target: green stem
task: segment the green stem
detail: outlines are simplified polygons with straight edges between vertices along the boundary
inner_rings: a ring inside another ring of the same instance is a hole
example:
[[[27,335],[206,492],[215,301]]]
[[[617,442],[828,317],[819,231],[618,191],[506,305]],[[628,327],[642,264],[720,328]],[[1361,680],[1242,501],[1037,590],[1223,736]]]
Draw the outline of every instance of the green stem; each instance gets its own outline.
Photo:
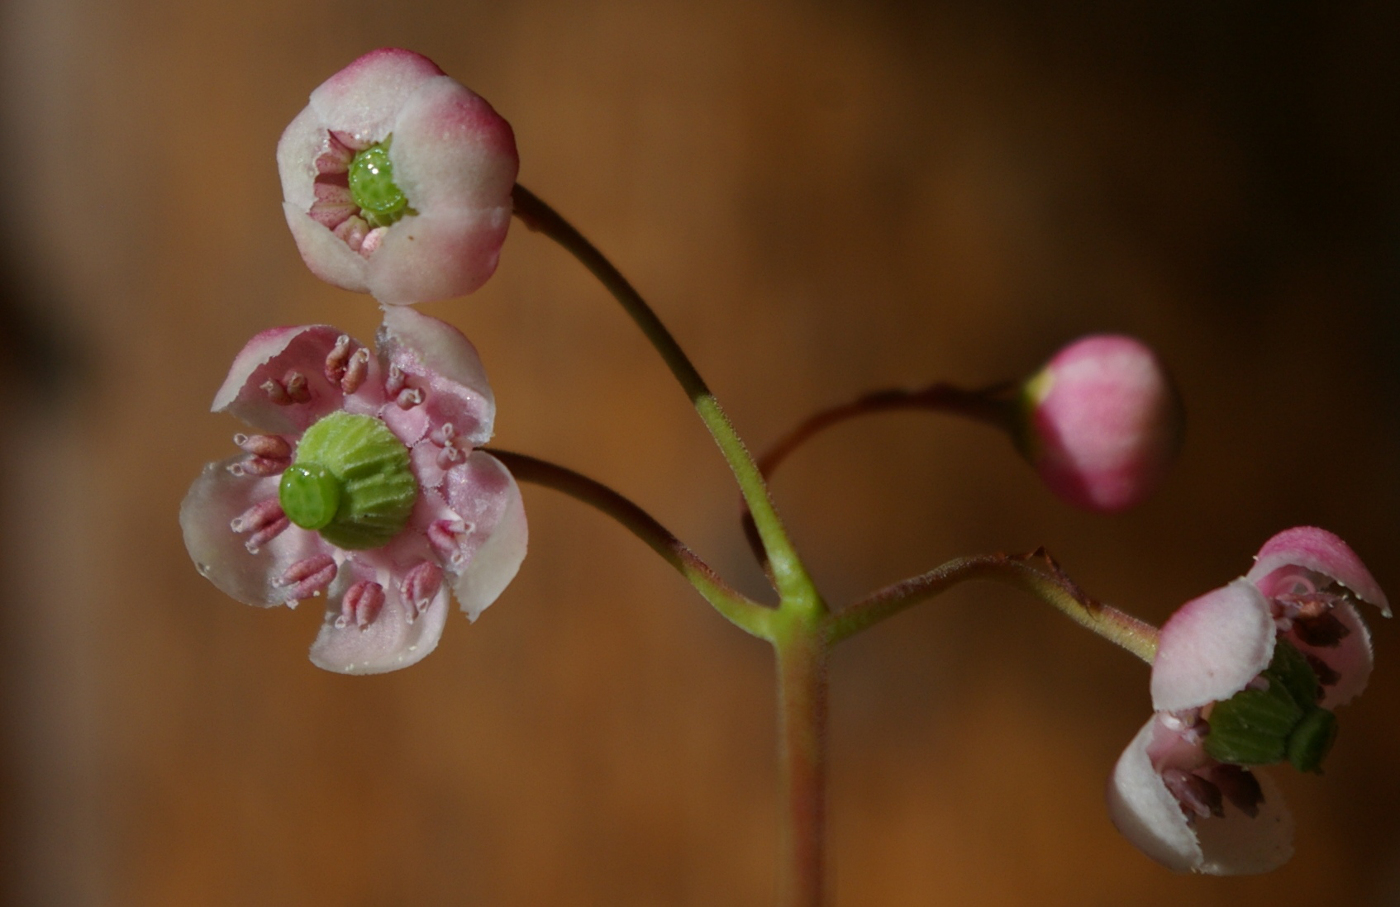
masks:
[[[779,688],[781,792],[784,820],[778,903],[784,907],[821,907],[824,901],[826,802],[826,740],[828,705],[827,644],[818,622],[803,616],[787,622],[774,639]]]
[[[1087,596],[1043,550],[1022,556],[990,555],[956,559],[920,576],[905,580],[878,591],[831,616],[826,626],[829,641],[834,644],[863,630],[918,602],[938,595],[952,587],[968,580],[981,579],[1007,583],[1034,594],[1086,628],[1151,664],[1156,654],[1158,631],[1152,625]]]
[[[518,480],[533,483],[564,493],[611,516],[665,559],[723,616],[750,634],[765,639],[772,639],[772,618],[776,611],[752,600],[730,587],[697,555],[642,508],[605,485],[562,466],[519,453],[488,448],[483,449],[501,461]]]
[[[603,283],[654,346],[686,392],[732,470],[757,527],[769,561],[775,584],[783,600],[820,613],[825,609],[775,510],[764,479],[726,414],[683,350],[646,302],[607,258],[552,208],[518,183],[513,190],[514,212],[529,228],[543,233],[566,249]]]

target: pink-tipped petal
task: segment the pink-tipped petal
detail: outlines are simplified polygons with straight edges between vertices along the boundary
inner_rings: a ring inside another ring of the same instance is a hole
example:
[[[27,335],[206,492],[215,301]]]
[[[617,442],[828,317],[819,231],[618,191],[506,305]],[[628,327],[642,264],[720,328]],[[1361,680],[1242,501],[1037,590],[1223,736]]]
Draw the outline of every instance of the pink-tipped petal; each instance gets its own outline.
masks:
[[[213,412],[229,412],[262,431],[277,433],[299,432],[340,406],[343,395],[338,386],[332,386],[323,374],[325,358],[341,334],[338,329],[323,325],[271,329],[257,334],[238,354],[211,407]],[[303,375],[306,380],[305,401],[280,402],[263,386],[269,381],[282,382],[293,372]]]
[[[1373,651],[1369,630],[1354,607],[1344,601],[1333,607],[1331,612],[1349,632],[1335,646],[1325,647],[1312,646],[1302,641],[1295,632],[1290,632],[1287,637],[1292,644],[1305,654],[1320,660],[1338,676],[1336,684],[1323,684],[1324,694],[1320,704],[1324,708],[1333,709],[1347,704],[1366,688],[1373,666]]]
[[[338,72],[311,93],[310,104],[323,123],[338,131],[349,133],[366,145],[382,141],[392,131],[398,111],[425,83],[442,76],[442,71],[429,59],[411,51],[395,48],[381,48],[363,55]]]
[[[412,444],[421,439],[429,426],[453,425],[456,437],[466,446],[479,446],[491,437],[495,408],[494,397],[476,349],[460,331],[448,324],[405,307],[386,308],[378,340],[382,366],[386,372],[395,367],[404,375],[408,389],[422,391],[423,402],[407,410],[393,405],[386,408],[385,419],[406,442]]]
[[[474,451],[463,464],[450,470],[447,475],[446,489],[449,505],[472,530],[458,537],[458,554],[448,565],[459,606],[473,622],[497,598],[515,576],[525,556],[528,543],[528,531],[523,502],[517,483],[503,464],[485,452]]]
[[[379,249],[370,257],[366,280],[369,292],[382,303],[393,306],[445,299],[468,294],[477,289],[494,273],[510,222],[511,210],[508,206],[482,209],[421,210],[417,216],[406,217],[391,227],[384,235]]]
[[[1179,608],[1161,628],[1157,654],[1152,667],[1151,692],[1155,711],[1178,711],[1200,707],[1210,702],[1225,699],[1240,691],[1270,663],[1275,645],[1276,629],[1267,601],[1253,584],[1242,578],[1191,601]]]
[[[343,674],[377,674],[409,667],[436,649],[449,612],[447,590],[441,589],[421,613],[405,599],[392,571],[354,563],[353,569],[343,569],[329,591],[324,621],[310,651],[310,660],[319,668]],[[342,599],[355,583],[367,580],[378,583],[383,590],[384,602],[371,622],[363,628],[342,618]]]
[[[1293,821],[1278,789],[1264,773],[1254,772],[1264,795],[1256,817],[1250,817],[1226,801],[1222,818],[1200,818],[1190,823],[1148,756],[1158,718],[1152,718],[1144,725],[1119,759],[1108,784],[1107,799],[1111,820],[1125,837],[1148,856],[1175,872],[1195,872],[1217,875],[1255,874],[1269,871],[1285,863],[1292,854]]]
[[[1386,617],[1391,614],[1386,596],[1365,566],[1344,540],[1332,533],[1316,527],[1296,527],[1283,531],[1270,538],[1259,551],[1247,578],[1259,585],[1266,595],[1274,594],[1268,582],[1272,574],[1284,567],[1299,567],[1330,578],[1344,586],[1362,600],[1378,607]]]
[[[181,505],[180,522],[187,549],[199,572],[230,597],[245,603],[265,607],[288,604],[288,590],[276,583],[292,565],[328,550],[316,534],[291,526],[250,552],[247,546],[251,533],[237,533],[231,526],[234,520],[261,502],[276,498],[279,478],[275,477],[258,479],[234,476],[227,468],[243,458],[237,457],[221,462],[210,463],[192,485]]]
[[[390,154],[397,184],[421,209],[509,209],[518,167],[518,156],[511,126],[483,99],[451,78],[443,77],[423,84],[405,103],[396,120]]]
[[[329,135],[324,124],[312,108],[307,107],[286,127],[277,147],[277,162],[284,193],[285,202],[300,212],[307,213],[315,199],[316,160],[329,146]]]

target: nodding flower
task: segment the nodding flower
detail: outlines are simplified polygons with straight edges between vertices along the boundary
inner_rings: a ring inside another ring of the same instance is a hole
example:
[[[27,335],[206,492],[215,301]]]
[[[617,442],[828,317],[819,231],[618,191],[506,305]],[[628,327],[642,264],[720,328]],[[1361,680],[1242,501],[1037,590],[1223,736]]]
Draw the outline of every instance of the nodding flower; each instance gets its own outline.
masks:
[[[1363,691],[1372,667],[1371,638],[1354,605],[1364,600],[1390,615],[1387,599],[1361,561],[1341,539],[1319,528],[1299,527],[1277,534],[1262,547],[1249,574],[1183,605],[1162,627],[1150,682],[1154,713],[1120,757],[1107,789],[1110,814],[1116,826],[1135,846],[1170,869],[1223,875],[1261,873],[1277,868],[1291,856],[1293,822],[1277,787],[1258,767],[1288,762],[1300,771],[1318,772],[1338,733],[1334,710]]]
[[[467,294],[481,286],[494,272],[510,221],[518,158],[512,128],[487,102],[443,73],[431,60],[410,51],[386,47],[361,56],[312,92],[309,105],[286,127],[276,154],[284,195],[284,213],[303,258],[315,275],[342,288],[371,294],[383,304],[411,304]]]

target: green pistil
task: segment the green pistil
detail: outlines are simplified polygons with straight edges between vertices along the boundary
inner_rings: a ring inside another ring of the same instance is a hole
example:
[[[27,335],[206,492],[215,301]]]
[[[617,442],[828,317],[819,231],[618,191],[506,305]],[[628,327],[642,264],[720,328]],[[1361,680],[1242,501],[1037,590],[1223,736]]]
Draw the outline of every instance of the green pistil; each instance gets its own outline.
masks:
[[[371,227],[383,227],[395,223],[405,215],[416,213],[408,205],[407,198],[394,181],[389,152],[392,136],[379,143],[371,146],[355,154],[349,165],[348,180],[352,197],[361,210],[361,215]]]
[[[297,448],[293,464],[284,472],[279,488],[279,500],[289,520],[306,529],[316,530],[330,543],[344,549],[368,549],[384,546],[404,529],[417,498],[418,486],[411,469],[409,451],[383,422],[370,416],[336,412],[325,417],[306,430]]]
[[[1267,683],[1267,689],[1247,689],[1215,705],[1208,718],[1210,731],[1204,742],[1206,753],[1218,761],[1245,766],[1273,764],[1287,760],[1301,771],[1320,771],[1322,761],[1334,742],[1337,728],[1334,713],[1319,706],[1320,690],[1316,674],[1300,651],[1281,638],[1277,643],[1273,660],[1261,676]]]

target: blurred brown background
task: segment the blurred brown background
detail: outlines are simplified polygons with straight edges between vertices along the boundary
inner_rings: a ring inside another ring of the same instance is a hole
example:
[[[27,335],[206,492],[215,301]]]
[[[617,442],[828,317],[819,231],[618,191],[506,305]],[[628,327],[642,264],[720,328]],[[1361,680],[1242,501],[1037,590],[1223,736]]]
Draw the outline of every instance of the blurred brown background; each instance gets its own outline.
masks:
[[[305,661],[319,608],[262,613],[227,600],[197,575],[183,552],[175,511],[202,462],[227,455],[235,421],[206,413],[233,353],[270,325],[330,321],[368,339],[377,320],[370,302],[317,283],[299,261],[279,212],[273,145],[314,85],[364,50],[391,43],[420,50],[493,102],[517,129],[524,182],[578,223],[650,297],[758,448],[805,413],[865,389],[948,378],[979,384],[1025,372],[1074,335],[1109,329],[1142,335],[1173,365],[1191,414],[1186,453],[1163,494],[1133,514],[1102,520],[1059,506],[992,432],[928,416],[892,416],[833,432],[802,453],[775,484],[780,504],[830,599],[836,603],[959,554],[1049,546],[1087,590],[1151,619],[1246,570],[1253,550],[1276,529],[1315,522],[1348,538],[1393,595],[1399,594],[1400,174],[1400,14],[1394,4],[784,0],[486,2],[2,0],[3,166],[0,458],[4,587],[0,626],[4,898],[15,905],[760,905],[770,903],[776,840],[770,665],[766,648],[725,624],[640,544],[591,510],[528,487],[533,551],[517,581],[475,627],[455,616],[437,653],[413,670],[374,679],[332,677]],[[1103,779],[1148,711],[1146,668],[1014,592],[972,586],[845,644],[833,663],[833,904],[1400,904],[1400,632],[1376,626],[1381,665],[1367,695],[1351,706],[1323,778],[1278,772],[1298,821],[1298,856],[1274,876],[1236,881],[1171,877],[1118,838],[1101,806]],[[482,350],[500,401],[497,444],[561,461],[620,487],[751,591],[763,588],[737,533],[736,496],[720,459],[655,355],[583,270],[544,240],[515,229],[495,280],[473,298],[428,308],[462,326]]]

